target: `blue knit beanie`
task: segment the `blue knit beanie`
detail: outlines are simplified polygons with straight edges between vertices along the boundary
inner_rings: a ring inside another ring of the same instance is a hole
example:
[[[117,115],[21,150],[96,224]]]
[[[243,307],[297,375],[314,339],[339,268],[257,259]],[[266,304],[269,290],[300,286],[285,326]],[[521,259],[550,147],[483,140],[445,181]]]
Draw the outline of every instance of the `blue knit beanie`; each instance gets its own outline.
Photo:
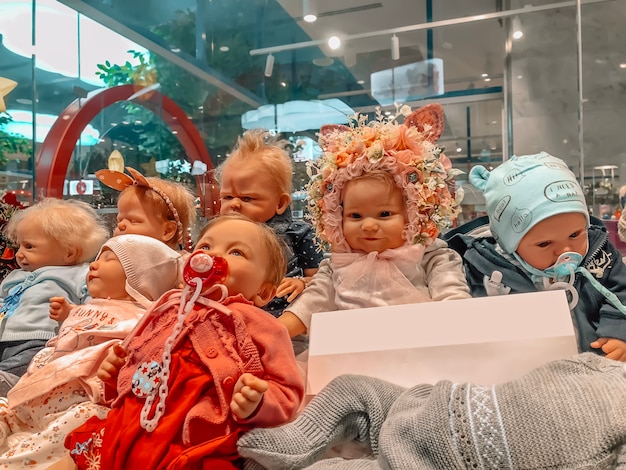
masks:
[[[576,178],[564,161],[545,152],[534,155],[514,156],[490,172],[483,166],[474,166],[470,172],[469,180],[476,188],[484,192],[491,231],[494,237],[505,252],[513,254],[526,233],[539,222],[557,214],[576,212],[585,214],[589,226],[589,216],[583,191]]]

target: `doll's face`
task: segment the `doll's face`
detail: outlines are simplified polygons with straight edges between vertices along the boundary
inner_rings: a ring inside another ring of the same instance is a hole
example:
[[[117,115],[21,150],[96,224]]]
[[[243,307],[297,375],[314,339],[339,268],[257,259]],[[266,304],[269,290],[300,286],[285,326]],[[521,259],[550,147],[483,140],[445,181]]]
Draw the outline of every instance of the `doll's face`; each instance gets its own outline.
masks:
[[[114,236],[126,234],[131,234],[144,235],[162,241],[170,246],[175,247],[176,223],[170,220],[164,219],[160,213],[156,213],[149,203],[141,199],[136,191],[131,190],[127,190],[120,194],[117,205],[118,209],[117,221],[117,225],[114,231]]]
[[[536,269],[543,270],[553,265],[561,254],[568,252],[575,252],[584,257],[587,251],[588,243],[586,217],[581,213],[565,213],[552,216],[536,224],[522,239],[516,251],[521,258]]]
[[[244,165],[235,163],[230,163],[225,166],[222,173],[222,179],[220,187],[221,214],[240,213],[255,221],[265,223],[277,214],[282,214],[287,208],[291,200],[290,195],[280,192],[277,184],[267,170],[260,163]]]
[[[132,300],[125,288],[126,275],[121,263],[115,253],[105,246],[97,259],[90,264],[87,276],[87,287],[90,294],[93,298],[98,298],[122,300]]]
[[[223,284],[227,287],[229,295],[241,294],[247,299],[253,302],[258,306],[262,306],[274,297],[276,288],[267,280],[269,269],[270,258],[266,250],[264,240],[265,235],[258,226],[248,221],[231,219],[218,222],[207,229],[196,245],[196,251],[200,250],[212,256],[218,256],[224,258],[228,264],[228,272],[227,277]]]
[[[398,248],[406,243],[402,235],[407,221],[405,208],[401,190],[396,186],[390,184],[386,181],[374,178],[362,178],[347,183],[343,191],[343,232],[346,240],[352,250],[369,253],[374,251],[381,252],[387,249]]]
[[[47,266],[67,266],[76,264],[76,256],[72,256],[73,250],[64,246],[54,238],[47,235],[44,231],[38,219],[31,217],[27,217],[18,224],[16,231],[17,243],[19,248],[16,254],[16,261],[23,270],[31,272],[39,268]]]

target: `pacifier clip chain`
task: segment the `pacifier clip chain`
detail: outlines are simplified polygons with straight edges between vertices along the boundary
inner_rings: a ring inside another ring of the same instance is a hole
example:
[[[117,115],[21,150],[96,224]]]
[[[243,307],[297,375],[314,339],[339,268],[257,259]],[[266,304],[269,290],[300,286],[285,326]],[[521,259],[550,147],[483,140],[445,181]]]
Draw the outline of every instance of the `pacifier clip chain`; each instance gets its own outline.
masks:
[[[203,292],[207,288],[205,295],[217,290],[221,292],[220,302],[227,296],[227,289],[222,283],[226,277],[227,269],[226,260],[199,252],[193,254],[187,262],[183,272],[183,278],[186,284],[181,294],[180,303],[177,313],[177,320],[172,332],[165,342],[161,365],[155,361],[141,363],[133,377],[133,393],[140,398],[147,398],[140,413],[140,424],[146,431],[151,432],[155,430],[165,410],[166,401],[169,391],[169,381],[172,356],[171,352],[176,340],[183,329],[184,322]],[[158,399],[152,418],[149,416],[154,403]],[[189,296],[193,288],[193,293]]]

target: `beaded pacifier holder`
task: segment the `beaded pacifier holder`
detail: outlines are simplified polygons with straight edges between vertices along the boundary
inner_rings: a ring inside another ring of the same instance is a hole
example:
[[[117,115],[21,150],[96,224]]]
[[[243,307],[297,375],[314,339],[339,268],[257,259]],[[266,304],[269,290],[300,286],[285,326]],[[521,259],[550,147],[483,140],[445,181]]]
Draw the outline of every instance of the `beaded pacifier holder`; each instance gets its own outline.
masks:
[[[141,427],[150,432],[154,431],[165,409],[165,402],[169,391],[168,382],[170,374],[171,352],[174,343],[181,331],[185,320],[201,294],[207,295],[217,290],[221,292],[221,300],[225,298],[228,293],[226,287],[221,283],[225,280],[228,270],[228,266],[226,260],[220,257],[213,257],[201,252],[195,252],[188,260],[183,271],[183,279],[186,285],[181,294],[176,323],[170,335],[165,343],[162,359],[160,363],[154,360],[141,363],[134,374],[132,381],[132,391],[137,397],[146,399],[140,415]],[[150,411],[158,396],[158,400],[153,417],[149,417]],[[141,331],[142,327],[135,329],[135,335]]]

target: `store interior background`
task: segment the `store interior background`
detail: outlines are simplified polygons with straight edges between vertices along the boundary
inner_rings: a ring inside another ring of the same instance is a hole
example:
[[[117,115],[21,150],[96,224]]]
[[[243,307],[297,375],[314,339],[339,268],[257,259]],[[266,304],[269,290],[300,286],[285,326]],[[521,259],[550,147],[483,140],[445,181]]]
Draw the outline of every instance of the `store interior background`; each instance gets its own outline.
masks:
[[[316,133],[323,123],[344,121],[347,113],[395,112],[394,102],[415,108],[435,101],[443,104],[446,125],[440,141],[455,167],[466,172],[475,164],[494,166],[511,156],[545,151],[566,160],[583,184],[593,215],[611,217],[619,205],[618,191],[626,178],[626,0],[549,1],[487,0],[364,0],[1,0],[0,5],[0,76],[19,83],[4,99],[12,122],[0,124],[0,139],[25,138],[28,144],[13,152],[0,145],[0,190],[15,192],[25,202],[45,196],[45,188],[36,187],[37,156],[48,127],[72,103],[103,87],[129,83],[156,88],[183,109],[202,137],[214,167],[219,165],[244,129],[257,126],[274,129],[292,142],[296,170],[294,174],[294,209],[299,216],[304,208],[305,160],[317,157]],[[191,168],[176,135],[156,113],[124,100],[100,111],[76,143],[66,175],[65,196],[85,199],[105,212],[114,210],[115,195],[98,186],[92,173],[105,166],[113,149],[121,152],[127,165],[141,169],[144,173],[181,180],[196,186],[199,199],[212,197],[201,182],[211,174],[202,167]],[[456,184],[466,192],[461,222],[481,214],[482,198],[460,176]],[[316,9],[316,22],[303,21],[306,7]],[[340,48],[333,50],[326,43],[333,34],[342,39]],[[392,57],[393,34],[398,39],[397,60]],[[274,66],[267,66],[270,52]],[[524,36],[512,37],[518,29]]]

